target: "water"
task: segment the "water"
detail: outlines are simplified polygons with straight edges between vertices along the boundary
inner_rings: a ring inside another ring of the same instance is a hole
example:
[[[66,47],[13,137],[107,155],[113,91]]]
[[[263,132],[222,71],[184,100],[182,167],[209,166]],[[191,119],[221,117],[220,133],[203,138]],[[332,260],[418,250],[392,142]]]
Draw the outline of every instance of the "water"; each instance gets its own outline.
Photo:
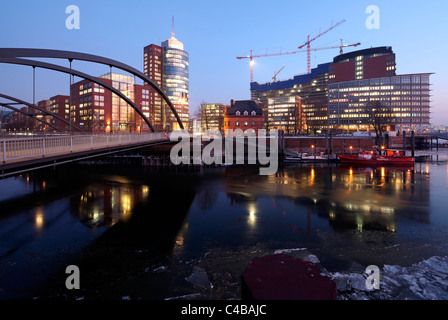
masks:
[[[321,164],[290,164],[272,176],[260,176],[257,168],[226,167],[205,169],[196,172],[163,168],[158,171],[141,168],[78,165],[0,180],[0,299],[38,298],[89,299],[104,298],[127,299],[240,299],[240,275],[252,258],[285,250],[299,257],[313,261],[338,283],[338,299],[448,299],[448,213],[448,162],[416,163],[415,168],[355,168]],[[71,263],[79,264],[83,281],[82,289],[74,292],[64,288],[65,267]],[[369,265],[377,265],[382,271],[383,287],[378,291],[369,291],[363,286],[364,270]],[[447,156],[441,151],[440,158]]]

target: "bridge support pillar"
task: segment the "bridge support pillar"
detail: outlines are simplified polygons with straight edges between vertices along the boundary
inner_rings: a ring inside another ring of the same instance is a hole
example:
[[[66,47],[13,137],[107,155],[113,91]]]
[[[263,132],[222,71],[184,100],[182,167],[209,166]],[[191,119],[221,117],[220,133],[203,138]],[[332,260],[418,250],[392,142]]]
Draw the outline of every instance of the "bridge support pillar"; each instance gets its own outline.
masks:
[[[3,147],[2,145],[3,151],[3,163],[6,163],[6,142],[4,139],[3,143]]]

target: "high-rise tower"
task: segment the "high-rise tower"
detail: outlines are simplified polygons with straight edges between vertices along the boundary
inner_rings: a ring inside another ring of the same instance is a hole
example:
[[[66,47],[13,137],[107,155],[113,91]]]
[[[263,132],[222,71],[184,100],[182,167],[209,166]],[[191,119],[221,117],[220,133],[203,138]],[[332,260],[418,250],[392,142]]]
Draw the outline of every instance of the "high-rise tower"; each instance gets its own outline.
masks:
[[[184,44],[175,38],[174,27],[174,22],[170,38],[162,42],[160,46],[152,44],[144,48],[144,73],[161,87],[174,106],[183,124],[184,128],[188,128],[189,116],[189,55],[184,49]],[[160,119],[160,124],[170,130],[174,130],[179,128],[177,121],[171,111],[156,92],[152,89],[151,94],[152,113],[154,113],[154,124],[159,124],[158,119]]]

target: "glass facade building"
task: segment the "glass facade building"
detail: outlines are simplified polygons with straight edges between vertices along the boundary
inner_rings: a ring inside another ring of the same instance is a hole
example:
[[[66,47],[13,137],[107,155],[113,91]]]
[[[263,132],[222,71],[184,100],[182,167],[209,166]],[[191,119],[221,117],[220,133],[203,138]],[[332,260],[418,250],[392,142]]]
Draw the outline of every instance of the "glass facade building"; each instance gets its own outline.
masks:
[[[297,96],[292,96],[286,97],[269,98],[267,107],[265,108],[265,112],[267,112],[265,119],[268,130],[276,129],[278,130],[282,130],[286,133],[293,134],[306,130],[306,123],[304,123],[303,111],[301,98]]]
[[[173,33],[171,38],[162,42],[163,54],[163,87],[166,94],[173,104],[185,128],[188,128],[189,118],[189,55],[184,49],[183,43],[176,39]],[[172,130],[179,129],[176,119],[169,108],[165,108],[165,117],[166,125],[171,127]]]
[[[201,106],[201,127],[202,131],[209,130],[216,130],[222,132],[224,127],[224,118],[227,105],[219,103],[202,103]]]
[[[115,94],[112,93],[111,119],[110,123],[112,132],[125,131],[135,131],[135,113],[134,109],[125,102],[125,101]],[[107,79],[112,81],[112,86],[117,89],[132,101],[135,101],[134,94],[134,87],[135,81],[133,76],[126,75],[114,73],[107,73],[99,78]]]
[[[276,122],[279,126],[286,126],[290,128],[292,122],[296,128],[295,131],[310,133],[315,133],[328,128],[328,117],[327,113],[328,93],[328,75],[330,62],[319,65],[311,70],[310,74],[295,75],[293,79],[262,84],[255,82],[251,83],[251,99],[263,104],[267,118],[267,127],[273,127]],[[291,109],[292,104],[299,108],[294,112],[290,110],[286,112],[281,112],[282,115],[276,115],[274,120],[269,108],[274,110],[283,98],[289,101],[289,97],[295,99],[288,109]],[[289,119],[292,114],[296,114],[297,118],[292,121]],[[292,133],[294,130],[286,130]]]
[[[292,131],[285,128],[294,126],[299,132],[316,133],[322,132],[328,129],[338,132],[366,131],[372,129],[372,123],[385,122],[389,130],[412,129],[417,131],[430,124],[430,73],[396,75],[396,57],[391,47],[377,47],[352,52],[336,56],[332,63],[322,64],[312,70],[310,74],[300,75],[288,80],[262,84],[255,82],[251,83],[251,98],[266,105],[268,126],[284,127],[286,131]],[[299,102],[294,113],[292,101],[287,108],[287,102],[293,97]],[[299,118],[293,116],[299,114]]]
[[[170,38],[162,42],[160,46],[153,44],[149,45],[144,48],[144,73],[158,85],[163,90],[174,106],[183,124],[184,128],[188,128],[189,124],[189,55],[184,49],[183,43],[176,39],[173,32]],[[151,88],[150,91],[150,113],[154,125],[157,131],[167,130],[171,131],[179,128],[177,120],[168,106],[157,92]]]
[[[412,74],[341,82],[329,84],[328,104],[329,122],[330,127],[351,131],[356,130],[367,130],[369,126],[369,115],[367,107],[370,103],[379,103],[390,111],[388,124],[404,128],[419,129],[430,124],[430,73]]]

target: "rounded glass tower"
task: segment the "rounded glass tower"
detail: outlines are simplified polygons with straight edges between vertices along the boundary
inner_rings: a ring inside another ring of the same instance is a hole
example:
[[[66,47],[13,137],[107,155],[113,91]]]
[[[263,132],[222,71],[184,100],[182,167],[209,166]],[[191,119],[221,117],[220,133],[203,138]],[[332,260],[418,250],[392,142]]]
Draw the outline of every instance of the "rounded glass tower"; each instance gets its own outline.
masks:
[[[164,76],[163,85],[166,94],[173,104],[186,130],[188,128],[189,116],[189,55],[184,49],[183,43],[176,39],[173,31],[171,38],[162,42],[162,47],[164,51],[164,60],[163,64],[164,68]],[[172,125],[172,130],[179,129],[178,124],[174,116],[170,110],[166,108],[166,124]]]

